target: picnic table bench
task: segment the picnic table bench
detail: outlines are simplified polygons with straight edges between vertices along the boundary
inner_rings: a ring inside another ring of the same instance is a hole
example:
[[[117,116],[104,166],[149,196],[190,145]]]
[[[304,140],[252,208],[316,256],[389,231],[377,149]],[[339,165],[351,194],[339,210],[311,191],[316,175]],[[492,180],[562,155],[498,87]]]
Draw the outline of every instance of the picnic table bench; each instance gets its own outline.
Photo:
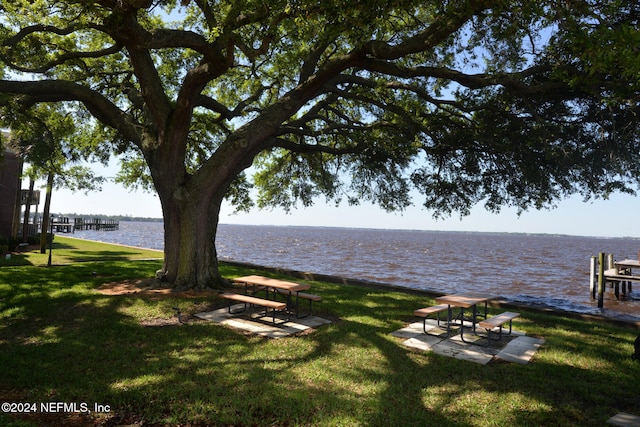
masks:
[[[423,330],[426,334],[433,335],[428,332],[426,328],[426,324],[428,319],[431,315],[435,314],[437,319],[437,325],[440,326],[440,314],[441,312],[449,309],[449,307],[446,303],[433,306],[427,307],[415,310],[414,315],[419,317],[423,317]]]
[[[249,307],[252,315],[254,306],[260,306],[265,308],[265,317],[268,313],[268,308],[272,309],[273,322],[276,323],[276,311],[281,311],[286,310],[287,306],[286,302],[282,302],[259,298],[247,295],[243,295],[234,293],[223,293],[219,295],[222,298],[243,303],[245,307],[241,310],[232,311],[232,304],[229,305],[228,309],[230,314],[235,314],[243,312]]]
[[[491,343],[492,338],[491,337],[492,331],[497,328],[499,328],[498,337],[499,338],[493,339],[497,341],[502,339],[503,331],[503,327],[505,323],[509,322],[509,332],[506,334],[509,335],[512,333],[512,320],[520,316],[520,314],[516,312],[504,312],[495,316],[487,318],[479,322],[477,326],[484,328],[487,332],[487,346]]]

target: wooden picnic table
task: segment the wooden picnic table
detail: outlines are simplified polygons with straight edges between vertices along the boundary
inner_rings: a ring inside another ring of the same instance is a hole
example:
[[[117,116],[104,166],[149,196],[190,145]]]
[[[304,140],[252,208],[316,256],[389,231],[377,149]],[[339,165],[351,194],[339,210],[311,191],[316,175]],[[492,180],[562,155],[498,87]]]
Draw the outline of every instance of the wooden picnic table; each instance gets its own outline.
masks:
[[[245,284],[245,294],[255,296],[259,291],[265,290],[266,299],[276,300],[278,294],[283,294],[286,298],[287,308],[287,312],[291,313],[295,311],[296,317],[306,317],[300,314],[299,309],[299,302],[300,298],[309,299],[309,313],[305,315],[311,314],[311,301],[321,299],[314,295],[302,294],[301,292],[311,288],[310,284],[290,282],[257,275],[250,275],[233,279],[234,283]],[[272,293],[272,298],[269,298],[269,293]],[[295,295],[295,301],[292,299]]]
[[[309,284],[289,282],[257,275],[251,275],[249,276],[245,276],[232,279],[236,283],[243,284],[247,286],[251,286],[255,289],[262,287],[272,290],[278,289],[290,292],[288,293],[298,292],[310,289],[311,286]]]
[[[460,320],[460,334],[462,341],[466,342],[464,338],[465,319],[464,315],[465,309],[471,308],[472,314],[471,318],[469,319],[473,333],[475,334],[478,315],[477,305],[484,303],[484,313],[479,315],[487,319],[487,309],[488,301],[492,299],[492,297],[473,295],[454,294],[452,295],[446,295],[435,298],[435,301],[439,304],[446,304],[449,308],[447,311],[447,336],[450,336],[450,328],[452,324],[457,324],[456,320]],[[452,307],[460,308],[460,312],[457,316],[453,316],[453,312]]]

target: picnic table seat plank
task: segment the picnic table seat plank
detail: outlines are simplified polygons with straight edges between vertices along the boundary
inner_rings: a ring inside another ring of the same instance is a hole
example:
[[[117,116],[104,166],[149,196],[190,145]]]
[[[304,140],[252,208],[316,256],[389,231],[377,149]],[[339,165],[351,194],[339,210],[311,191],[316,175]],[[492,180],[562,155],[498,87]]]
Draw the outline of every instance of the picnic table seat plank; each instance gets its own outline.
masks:
[[[310,285],[301,283],[290,282],[257,275],[253,275],[249,276],[244,276],[233,279],[234,283],[244,284],[263,287],[285,289],[294,292],[306,290],[310,289]]]
[[[423,331],[427,334],[432,335],[427,331],[426,326],[426,322],[430,315],[436,314],[437,324],[440,327],[440,313],[449,309],[449,307],[446,303],[433,306],[427,307],[415,310],[414,315],[419,317],[423,317]]]
[[[247,295],[243,295],[234,293],[223,293],[218,296],[224,299],[241,302],[245,305],[243,310],[233,312],[230,304],[228,308],[229,313],[235,314],[243,312],[247,309],[247,303],[252,308],[255,306],[260,306],[265,307],[265,315],[267,315],[267,309],[272,308],[273,321],[275,324],[275,315],[276,311],[282,311],[287,308],[287,304],[283,302],[259,298]]]
[[[512,320],[520,316],[520,313],[514,312],[504,312],[494,316],[486,319],[478,323],[478,326],[486,329],[487,333],[488,346],[492,340],[491,335],[493,330],[499,327],[498,338],[493,339],[497,341],[501,339],[503,334],[503,327],[505,323],[509,322],[509,332],[506,334],[509,335],[512,333]]]
[[[286,303],[278,301],[269,300],[251,296],[232,293],[224,293],[219,296],[223,298],[256,305],[272,308],[278,310],[282,310],[286,308]]]

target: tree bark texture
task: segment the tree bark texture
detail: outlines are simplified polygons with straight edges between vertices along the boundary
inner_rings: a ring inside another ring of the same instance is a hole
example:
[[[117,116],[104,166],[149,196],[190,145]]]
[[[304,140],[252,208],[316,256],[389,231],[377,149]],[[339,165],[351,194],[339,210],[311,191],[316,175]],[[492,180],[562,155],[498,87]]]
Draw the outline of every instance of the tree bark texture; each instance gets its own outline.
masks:
[[[178,289],[194,288],[199,289],[221,284],[222,280],[218,270],[218,264],[215,243],[221,200],[214,199],[206,206],[200,207],[202,200],[178,200],[173,198],[163,200],[164,219],[165,253],[163,270],[166,280]]]

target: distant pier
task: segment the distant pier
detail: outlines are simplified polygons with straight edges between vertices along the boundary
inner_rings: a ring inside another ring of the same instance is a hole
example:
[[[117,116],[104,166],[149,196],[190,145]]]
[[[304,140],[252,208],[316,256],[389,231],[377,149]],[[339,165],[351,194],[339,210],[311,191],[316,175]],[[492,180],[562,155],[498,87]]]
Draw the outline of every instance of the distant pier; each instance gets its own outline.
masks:
[[[64,233],[73,233],[76,231],[92,230],[103,231],[113,231],[119,229],[119,221],[111,219],[91,218],[74,218],[72,219],[68,217],[54,217],[51,225],[53,232]]]

